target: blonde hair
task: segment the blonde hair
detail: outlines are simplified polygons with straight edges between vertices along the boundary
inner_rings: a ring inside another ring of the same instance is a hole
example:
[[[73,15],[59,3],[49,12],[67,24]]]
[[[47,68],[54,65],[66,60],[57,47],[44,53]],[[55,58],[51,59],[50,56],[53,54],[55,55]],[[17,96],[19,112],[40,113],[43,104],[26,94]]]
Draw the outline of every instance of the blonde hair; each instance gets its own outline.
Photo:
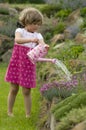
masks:
[[[43,21],[43,16],[40,11],[34,8],[29,7],[29,8],[24,9],[20,14],[19,18],[19,22],[24,26],[30,24],[37,24],[41,25]]]

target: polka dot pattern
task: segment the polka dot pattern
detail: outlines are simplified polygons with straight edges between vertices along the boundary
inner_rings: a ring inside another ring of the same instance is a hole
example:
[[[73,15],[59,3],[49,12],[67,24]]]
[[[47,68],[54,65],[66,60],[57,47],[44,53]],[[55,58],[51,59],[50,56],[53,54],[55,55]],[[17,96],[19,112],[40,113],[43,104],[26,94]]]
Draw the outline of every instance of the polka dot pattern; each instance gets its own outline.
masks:
[[[29,59],[27,55],[27,52],[31,50],[30,48],[16,44],[15,43],[13,50],[12,56],[10,60],[9,66],[8,66],[5,78],[6,81],[9,82],[18,84],[23,87],[29,88],[33,88],[36,87],[36,65],[33,64]]]

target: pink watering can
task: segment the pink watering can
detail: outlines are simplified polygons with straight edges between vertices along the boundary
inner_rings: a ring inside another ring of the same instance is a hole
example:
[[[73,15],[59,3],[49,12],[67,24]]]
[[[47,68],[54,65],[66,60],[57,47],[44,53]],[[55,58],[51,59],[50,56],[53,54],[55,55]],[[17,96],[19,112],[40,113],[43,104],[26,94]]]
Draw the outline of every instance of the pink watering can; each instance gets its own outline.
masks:
[[[40,44],[38,45],[33,49],[29,52],[27,54],[33,64],[34,64],[38,61],[45,62],[50,62],[54,63],[55,61],[55,59],[52,59],[42,58],[45,57],[48,52],[48,46],[45,44]]]
[[[27,53],[28,56],[32,63],[34,64],[38,61],[45,62],[49,62],[54,63],[57,67],[57,69],[61,68],[61,70],[65,73],[67,80],[71,80],[71,75],[67,68],[66,67],[61,61],[57,59],[54,59],[42,58],[45,57],[48,52],[48,46],[45,44],[40,44],[38,45],[33,49]]]

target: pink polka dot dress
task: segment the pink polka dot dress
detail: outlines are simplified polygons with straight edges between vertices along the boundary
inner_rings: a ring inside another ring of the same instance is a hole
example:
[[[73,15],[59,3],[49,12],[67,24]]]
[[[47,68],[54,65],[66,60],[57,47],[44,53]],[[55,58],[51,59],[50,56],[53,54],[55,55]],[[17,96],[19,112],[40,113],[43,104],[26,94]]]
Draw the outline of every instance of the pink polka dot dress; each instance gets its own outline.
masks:
[[[21,45],[19,44],[14,44],[14,46],[11,59],[10,58],[10,63],[9,63],[5,77],[5,81],[16,84],[18,84],[22,87],[29,88],[35,88],[36,86],[36,65],[33,64],[29,59],[27,55],[27,51],[28,53],[33,47],[34,49],[35,44],[31,44],[28,43],[24,44]],[[25,31],[27,30],[21,29],[19,28],[19,29],[16,30],[22,30],[23,34],[26,36],[27,36],[26,34],[30,35],[29,34],[29,33]]]

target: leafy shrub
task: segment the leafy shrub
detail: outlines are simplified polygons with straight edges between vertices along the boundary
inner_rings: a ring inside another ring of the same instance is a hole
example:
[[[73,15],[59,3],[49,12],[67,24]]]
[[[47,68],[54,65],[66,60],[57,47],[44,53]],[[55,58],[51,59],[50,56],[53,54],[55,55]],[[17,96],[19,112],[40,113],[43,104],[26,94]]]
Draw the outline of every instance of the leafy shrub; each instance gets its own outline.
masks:
[[[74,109],[69,112],[66,117],[64,117],[60,120],[60,124],[59,122],[56,128],[56,130],[64,130],[62,129],[67,130],[72,129],[75,125],[86,120],[86,107],[81,107],[83,108]]]
[[[80,13],[82,17],[86,17],[86,7],[82,8],[81,7]]]
[[[52,113],[53,113],[58,109],[59,109],[64,106],[70,103],[70,101],[76,100],[74,99],[76,98],[78,94],[73,94],[73,95],[63,100],[52,108]]]
[[[48,42],[52,37],[52,32],[46,32],[46,34],[44,36],[45,41]]]
[[[60,48],[60,53],[58,53],[57,58],[63,60],[63,61],[71,59],[77,59],[80,53],[84,51],[84,49],[83,45],[71,45],[65,48],[64,46],[61,50]]]
[[[56,13],[55,16],[57,19],[58,17],[61,18],[63,21],[71,12],[71,10],[67,9],[69,10],[62,10]]]
[[[65,28],[65,23],[64,22],[60,22],[54,27],[53,32],[54,34],[63,33],[63,32]]]
[[[40,4],[41,3],[45,3],[44,0],[29,0],[30,3]]]
[[[47,5],[43,7],[40,9],[43,14],[47,15],[47,17],[51,17],[52,16],[58,11],[62,8],[61,7],[57,5],[53,5],[49,4],[51,5]]]
[[[86,104],[85,99],[86,101],[86,92],[84,92],[76,95],[78,96],[74,99],[69,101],[68,104],[64,105],[63,104],[65,103],[61,104],[63,105],[59,107],[61,108],[57,108],[54,113],[56,120],[60,120],[62,117],[66,116],[68,112],[70,112],[72,109],[76,108],[80,108],[81,106],[85,106]],[[64,99],[63,103],[65,101]],[[60,104],[60,103],[59,102],[59,104]],[[58,107],[58,104],[57,105]]]
[[[6,8],[1,8],[0,6],[0,14],[7,15],[9,15],[9,10]]]

